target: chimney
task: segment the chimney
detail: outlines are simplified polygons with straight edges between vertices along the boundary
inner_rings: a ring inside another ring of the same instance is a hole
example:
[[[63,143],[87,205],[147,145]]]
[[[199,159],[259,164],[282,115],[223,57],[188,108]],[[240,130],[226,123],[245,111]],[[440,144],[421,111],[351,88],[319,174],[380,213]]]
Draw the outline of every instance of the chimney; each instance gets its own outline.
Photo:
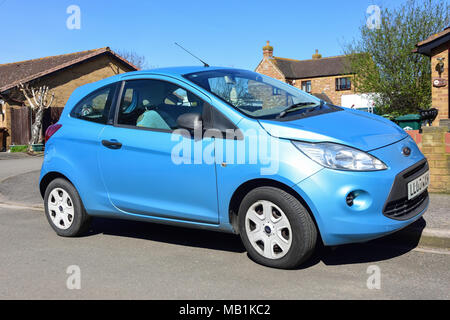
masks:
[[[315,54],[312,55],[312,58],[315,59],[320,59],[323,57],[321,56],[323,55],[319,54],[319,50],[317,48],[315,51]]]
[[[274,47],[270,46],[270,42],[268,40],[266,46],[263,47],[263,57],[266,58],[273,58],[273,48]]]

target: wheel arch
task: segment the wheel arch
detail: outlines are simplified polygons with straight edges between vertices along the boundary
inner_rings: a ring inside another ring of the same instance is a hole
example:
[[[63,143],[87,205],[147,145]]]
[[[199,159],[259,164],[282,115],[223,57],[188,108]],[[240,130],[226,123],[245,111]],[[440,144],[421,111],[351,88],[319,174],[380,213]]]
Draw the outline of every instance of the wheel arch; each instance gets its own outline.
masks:
[[[45,192],[49,184],[54,180],[58,178],[62,178],[66,180],[72,184],[73,185],[72,181],[66,176],[60,172],[52,171],[53,172],[49,172],[43,176],[39,184],[40,193],[42,198],[46,197],[45,196]]]
[[[231,198],[229,204],[229,209],[228,211],[230,224],[232,225],[236,233],[239,233],[239,226],[238,217],[239,207],[241,203],[245,196],[252,190],[259,187],[265,187],[269,186],[278,188],[288,193],[294,197],[306,208],[312,219],[317,229],[318,234],[321,241],[322,241],[321,233],[315,216],[307,202],[303,198],[300,194],[291,187],[279,181],[270,179],[259,178],[250,180],[242,184],[236,189]]]

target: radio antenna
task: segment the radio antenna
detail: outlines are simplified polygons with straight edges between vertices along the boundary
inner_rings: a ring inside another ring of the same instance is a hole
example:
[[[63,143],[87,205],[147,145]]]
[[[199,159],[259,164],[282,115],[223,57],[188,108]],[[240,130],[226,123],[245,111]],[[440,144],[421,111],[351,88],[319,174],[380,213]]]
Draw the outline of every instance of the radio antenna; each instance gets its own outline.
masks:
[[[210,67],[209,64],[208,64],[190,52],[176,42],[175,41],[175,45],[179,46],[182,49],[192,56],[198,60],[203,63],[204,67]]]

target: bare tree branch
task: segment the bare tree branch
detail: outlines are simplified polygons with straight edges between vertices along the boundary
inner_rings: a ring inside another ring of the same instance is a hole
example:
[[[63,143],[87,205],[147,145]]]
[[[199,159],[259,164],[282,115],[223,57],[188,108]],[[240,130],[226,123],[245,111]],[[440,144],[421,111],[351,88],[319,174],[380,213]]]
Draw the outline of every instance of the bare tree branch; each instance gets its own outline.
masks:
[[[17,87],[23,94],[27,100],[30,105],[30,107],[35,114],[35,119],[32,125],[31,130],[31,138],[28,150],[32,152],[32,145],[40,143],[42,139],[42,123],[44,112],[44,110],[50,108],[53,103],[55,95],[53,92],[49,100],[48,96],[51,89],[47,86],[42,86],[37,89],[33,88],[29,88],[28,84],[24,85],[21,82]],[[30,91],[32,96],[30,98]]]
[[[129,50],[120,50],[119,52],[118,50],[118,55],[130,62],[140,70],[146,69],[147,67],[147,62],[145,56],[142,56],[133,51]]]
[[[37,102],[35,99],[36,104],[34,104],[29,96],[28,91],[28,85],[26,86],[24,86],[21,82],[18,86],[18,88],[23,94],[27,100],[30,105],[30,107],[34,110],[36,108]],[[35,97],[34,92],[33,93],[33,97]]]
[[[54,101],[55,94],[53,92],[50,99],[50,101],[47,106],[46,108],[50,108],[52,105]]]

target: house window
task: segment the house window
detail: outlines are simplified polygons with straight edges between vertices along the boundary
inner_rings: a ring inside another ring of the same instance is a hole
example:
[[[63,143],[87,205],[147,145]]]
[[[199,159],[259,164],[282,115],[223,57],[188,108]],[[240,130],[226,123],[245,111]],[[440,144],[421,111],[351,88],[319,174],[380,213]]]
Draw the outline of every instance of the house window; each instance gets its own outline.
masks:
[[[336,91],[351,90],[351,79],[350,77],[347,77],[343,78],[336,78]]]
[[[308,93],[311,93],[311,81],[302,81],[301,86],[302,90]]]

